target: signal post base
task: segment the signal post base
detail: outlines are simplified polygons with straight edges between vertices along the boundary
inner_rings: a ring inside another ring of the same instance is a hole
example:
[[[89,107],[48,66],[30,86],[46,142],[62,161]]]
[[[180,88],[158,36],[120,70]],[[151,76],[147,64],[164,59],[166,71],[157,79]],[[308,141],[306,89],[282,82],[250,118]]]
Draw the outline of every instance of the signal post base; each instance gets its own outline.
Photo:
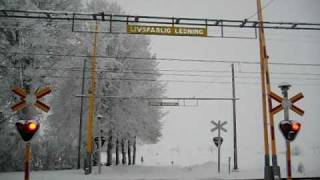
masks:
[[[278,166],[265,166],[264,171],[264,180],[281,180],[280,169],[280,167]]]
[[[84,169],[85,175],[91,174],[92,172],[92,157],[91,159],[92,155],[89,153],[87,153],[87,156],[84,163]]]
[[[264,180],[274,180],[273,177],[273,167],[271,166],[265,166],[264,171]]]
[[[278,166],[274,166],[272,167],[273,173],[273,179],[276,180],[281,180],[281,176],[280,167]]]
[[[233,172],[240,172],[239,168],[235,169],[230,170]]]

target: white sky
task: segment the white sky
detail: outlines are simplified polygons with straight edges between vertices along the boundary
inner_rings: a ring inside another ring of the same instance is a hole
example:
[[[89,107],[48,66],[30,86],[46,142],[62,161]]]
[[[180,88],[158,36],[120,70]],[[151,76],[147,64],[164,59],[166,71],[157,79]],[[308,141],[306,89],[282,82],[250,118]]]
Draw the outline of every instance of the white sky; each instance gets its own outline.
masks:
[[[138,151],[144,155],[145,163],[167,165],[173,160],[177,164],[184,165],[202,163],[208,161],[217,161],[217,149],[212,142],[212,137],[217,135],[217,132],[211,134],[210,130],[213,126],[209,121],[228,121],[227,127],[228,133],[221,132],[224,139],[222,147],[222,162],[226,163],[229,155],[233,158],[232,123],[232,102],[217,102],[200,102],[199,107],[164,107],[165,111],[170,112],[163,120],[163,136],[158,144],[150,146],[141,147]],[[244,19],[256,12],[256,0],[197,0],[117,0],[128,15],[143,15],[156,16],[225,19]],[[258,40],[178,37],[150,36],[152,41],[151,50],[158,57],[227,60],[259,61]],[[254,76],[258,79],[236,79],[236,93],[240,100],[237,104],[238,159],[239,169],[252,168],[263,168],[263,145],[262,116],[260,84],[242,84],[238,82],[260,82],[258,74],[240,74],[240,76]],[[289,97],[301,91],[306,97],[297,104],[306,111],[302,118],[292,113],[289,115],[302,123],[302,130],[291,146],[299,145],[302,150],[302,157],[293,157],[293,167],[296,168],[299,162],[303,162],[307,169],[320,168],[320,141],[316,136],[320,125],[318,108],[320,104],[318,94],[320,89],[319,76],[271,75],[272,90],[281,94],[277,85],[284,80],[294,85],[289,92]],[[320,31],[316,32],[277,30],[266,30],[267,50],[271,62],[314,63],[319,64]],[[297,0],[275,0],[264,10],[264,19],[270,21],[319,22],[320,12],[320,1],[316,0],[301,1]],[[231,84],[173,83],[169,81],[166,94],[169,97],[231,97]],[[159,69],[169,69],[218,70],[230,71],[230,64],[165,61],[161,61]],[[320,73],[320,67],[274,66],[270,66],[271,72],[293,72]],[[276,117],[276,133],[279,164],[284,171],[285,167],[285,155],[278,152],[285,152],[284,141],[277,127],[279,122],[284,116],[280,112]],[[160,79],[196,80],[213,81],[230,81],[230,73],[210,75],[227,75],[227,78],[186,77],[164,76]],[[255,65],[236,64],[236,71],[259,71],[259,66]],[[317,78],[314,80],[306,80],[306,78]],[[263,1],[264,5],[269,1]],[[256,19],[255,15],[252,20]]]

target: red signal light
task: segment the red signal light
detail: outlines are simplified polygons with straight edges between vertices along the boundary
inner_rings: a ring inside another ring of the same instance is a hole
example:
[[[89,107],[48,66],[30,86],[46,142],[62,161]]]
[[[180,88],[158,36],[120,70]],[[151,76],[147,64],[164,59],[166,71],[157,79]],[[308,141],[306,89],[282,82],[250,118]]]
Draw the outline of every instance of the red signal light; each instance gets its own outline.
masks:
[[[16,123],[16,127],[19,133],[24,141],[28,141],[32,139],[32,138],[39,128],[40,126],[39,122],[38,122],[34,120],[29,120],[25,121],[19,121]]]
[[[29,130],[33,131],[37,128],[37,124],[33,122],[32,122],[28,124],[28,128]]]
[[[300,129],[300,123],[296,122],[295,122],[293,123],[292,124],[292,130],[297,131]]]

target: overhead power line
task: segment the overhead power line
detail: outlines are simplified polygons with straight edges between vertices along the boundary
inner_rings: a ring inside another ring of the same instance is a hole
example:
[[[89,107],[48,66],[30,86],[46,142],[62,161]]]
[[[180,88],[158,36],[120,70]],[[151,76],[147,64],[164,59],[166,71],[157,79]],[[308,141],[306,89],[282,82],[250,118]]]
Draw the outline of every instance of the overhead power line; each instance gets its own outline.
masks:
[[[109,68],[105,68],[97,67],[97,72],[102,72],[111,73],[122,74],[120,73],[126,74],[155,75],[160,76],[164,75],[173,76],[188,76],[193,77],[191,76],[198,77],[227,77],[227,75],[220,75],[222,76],[212,74],[212,73],[216,73],[223,74],[230,73],[230,71],[222,70],[206,70],[184,69],[156,69],[158,70],[150,69],[143,69],[129,68],[122,70]],[[84,70],[81,68],[77,68],[73,67],[69,68],[63,67],[59,68],[47,67],[37,67],[33,68],[36,70],[51,71],[68,71],[73,72],[71,71],[79,72]],[[269,72],[273,75],[290,75],[305,76],[320,76],[320,73],[304,72],[287,72],[281,71],[283,72]],[[260,72],[256,71],[245,71],[239,70],[235,73],[242,74],[260,74]],[[16,67],[12,67],[0,66],[0,68],[5,68],[18,69],[22,68],[20,66]],[[91,69],[86,67],[85,71],[89,71]],[[238,76],[236,77],[240,78],[243,76]],[[167,72],[174,72],[172,73],[165,73]],[[161,72],[166,72],[164,73],[159,73]],[[287,78],[291,78],[293,77],[289,77]]]
[[[96,58],[101,59],[116,59],[137,60],[144,60],[151,61],[155,60],[160,61],[174,61],[191,62],[212,63],[222,63],[233,64],[231,63],[238,64],[251,64],[258,65],[260,64],[258,60],[256,61],[236,60],[224,60],[204,59],[200,59],[180,58],[161,58],[141,57],[121,56],[113,56],[97,55]],[[48,56],[67,57],[88,58],[92,58],[92,56],[90,55],[86,55],[66,54],[62,54],[42,53],[34,53],[16,52],[8,53],[9,54],[21,54],[33,56]],[[314,63],[299,63],[279,62],[270,62],[269,64],[273,65],[292,66],[320,66],[320,64]]]
[[[232,82],[228,81],[220,81],[200,80],[182,80],[162,79],[157,79],[137,78],[124,78],[118,77],[120,78],[104,77],[97,77],[97,79],[104,79],[110,81],[128,81],[135,82],[133,81],[142,82],[150,82],[175,83],[185,83],[204,84],[229,84]],[[66,76],[45,75],[44,75],[39,75],[47,78],[66,79],[82,79],[82,77]],[[300,85],[313,86],[311,85],[320,86],[320,84],[314,83],[294,83],[292,84]],[[245,84],[243,85],[250,84],[254,84],[256,85],[261,83],[259,82],[236,82],[236,84]],[[84,77],[87,79],[89,79],[89,77]],[[259,78],[254,78],[257,79]]]
[[[266,9],[267,7],[271,5],[274,1],[275,0],[271,0],[265,4],[262,8],[262,10]],[[250,19],[256,15],[257,15],[258,11],[256,11],[256,12],[244,19]]]
[[[154,97],[136,96],[96,96],[96,98],[105,98],[122,99],[137,99],[154,100],[193,100],[202,101],[221,100],[221,101],[226,100],[239,100],[239,98],[224,98],[206,97]],[[89,95],[74,95],[77,97],[89,97]]]
[[[193,77],[222,78],[230,78],[230,75],[226,75],[218,74],[220,75],[208,74],[202,74],[174,73],[161,73],[154,71],[153,72],[149,71],[150,72],[144,71],[146,72],[140,71],[124,71],[104,70],[98,70],[97,73],[104,73],[102,72],[113,74],[124,74],[141,75],[145,75],[166,76],[172,76],[189,77]],[[69,71],[82,72],[83,70],[84,69],[76,68],[40,68],[40,70],[58,71],[60,70],[65,71]],[[303,73],[305,74],[299,73],[280,73],[283,75],[316,75],[320,76],[320,74],[314,74],[308,73],[310,74]],[[261,77],[255,76],[235,76],[235,78],[250,79],[258,79]],[[294,77],[295,80],[320,80],[320,78],[310,78],[298,77]],[[243,74],[260,74],[260,72],[238,72],[236,73]],[[289,79],[293,77],[291,77],[272,77],[272,79]],[[212,71],[215,72],[222,72],[220,71]],[[88,67],[86,70],[90,70]],[[270,73],[273,74],[278,74],[276,73]]]

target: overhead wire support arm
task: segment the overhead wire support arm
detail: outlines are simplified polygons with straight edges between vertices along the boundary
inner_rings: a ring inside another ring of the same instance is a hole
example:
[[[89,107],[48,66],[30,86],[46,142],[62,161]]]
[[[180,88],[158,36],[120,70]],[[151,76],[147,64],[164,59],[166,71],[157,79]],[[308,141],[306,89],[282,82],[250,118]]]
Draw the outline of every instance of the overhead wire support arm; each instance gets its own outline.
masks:
[[[143,16],[121,15],[115,15],[100,13],[77,13],[73,12],[51,11],[34,11],[10,10],[0,10],[0,17],[7,18],[17,18],[40,19],[55,20],[74,21],[94,21],[119,22],[127,23],[144,24],[172,25],[183,25],[209,27],[218,26],[222,27],[239,28],[249,28],[247,29],[257,28],[258,21],[241,20],[223,19],[210,19],[174,17],[176,21],[172,22],[173,17],[151,16]],[[289,22],[277,22],[265,21],[263,23],[265,29],[275,29],[298,30],[320,30],[320,23],[311,23]]]
[[[221,101],[228,100],[239,100],[239,98],[224,98],[206,97],[152,97],[134,96],[97,96],[94,98],[107,98],[124,99],[137,99],[154,100],[191,100],[204,101],[221,100]],[[81,95],[75,95],[75,97],[89,97],[89,95],[79,94]]]

